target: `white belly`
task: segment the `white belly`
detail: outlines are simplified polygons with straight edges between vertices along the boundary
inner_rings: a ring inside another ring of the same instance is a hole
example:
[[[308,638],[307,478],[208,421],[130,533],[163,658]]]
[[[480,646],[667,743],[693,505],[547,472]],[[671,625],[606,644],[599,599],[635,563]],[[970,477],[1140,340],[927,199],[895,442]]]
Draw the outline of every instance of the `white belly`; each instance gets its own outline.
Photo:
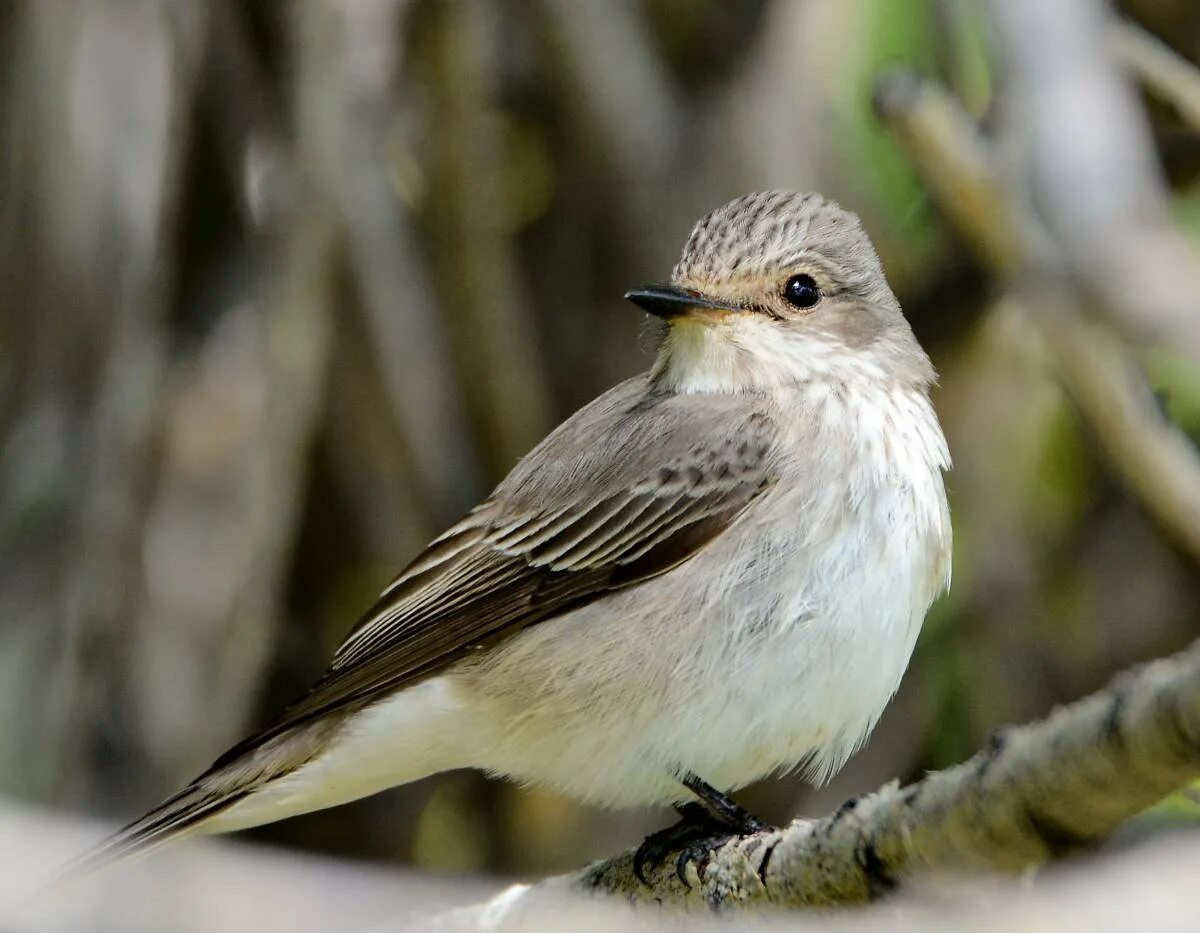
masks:
[[[822,408],[834,431],[856,427],[840,461],[821,449],[801,458],[751,510],[682,568],[526,630],[480,657],[363,710],[320,757],[231,809],[218,829],[249,825],[358,797],[441,770],[475,766],[598,804],[624,806],[678,802],[688,797],[676,776],[688,770],[721,790],[733,790],[770,773],[801,766],[817,781],[830,777],[865,738],[899,683],[929,603],[948,582],[950,529],[940,470],[947,466],[944,444],[926,399],[913,399],[914,411],[854,410],[856,400],[842,398]]]
[[[688,770],[722,790],[733,790],[771,773],[802,766],[815,781],[828,779],[864,740],[899,684],[930,601],[948,581],[950,533],[939,460],[914,457],[863,437],[868,469],[847,473],[842,464],[826,463],[826,482],[781,482],[771,497],[688,563],[688,574],[671,573],[517,636],[485,664],[460,676],[473,706],[494,732],[484,744],[482,767],[596,803],[622,806],[674,802],[688,797],[674,776]]]

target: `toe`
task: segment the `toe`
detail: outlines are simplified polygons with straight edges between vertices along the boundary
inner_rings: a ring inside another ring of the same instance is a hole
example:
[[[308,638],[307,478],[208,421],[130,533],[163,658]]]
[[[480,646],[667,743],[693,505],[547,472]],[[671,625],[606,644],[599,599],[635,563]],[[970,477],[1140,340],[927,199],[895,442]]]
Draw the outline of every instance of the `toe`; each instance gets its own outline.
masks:
[[[711,859],[714,852],[722,847],[737,836],[727,834],[721,834],[694,841],[683,848],[679,853],[676,859],[675,866],[677,876],[685,886],[691,887],[691,882],[688,876],[687,869],[689,864],[695,864],[698,877],[702,878],[703,871]]]

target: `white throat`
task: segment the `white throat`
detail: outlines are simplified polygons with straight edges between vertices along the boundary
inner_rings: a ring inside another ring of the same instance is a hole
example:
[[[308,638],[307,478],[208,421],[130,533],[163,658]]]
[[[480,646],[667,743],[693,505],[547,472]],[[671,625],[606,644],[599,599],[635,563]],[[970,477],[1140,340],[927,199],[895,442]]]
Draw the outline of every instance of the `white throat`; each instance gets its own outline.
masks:
[[[664,389],[682,393],[738,393],[768,390],[829,377],[854,377],[883,380],[886,374],[869,352],[845,349],[819,337],[788,330],[769,320],[745,317],[733,324],[712,324],[700,321],[679,321],[672,324],[663,342],[651,374],[654,383]]]

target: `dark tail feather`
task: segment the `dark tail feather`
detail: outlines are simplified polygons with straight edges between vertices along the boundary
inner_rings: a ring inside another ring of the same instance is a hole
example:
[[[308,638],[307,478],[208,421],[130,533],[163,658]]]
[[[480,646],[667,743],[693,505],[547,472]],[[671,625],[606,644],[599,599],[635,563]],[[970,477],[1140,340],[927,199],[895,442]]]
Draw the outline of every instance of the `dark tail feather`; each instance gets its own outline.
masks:
[[[244,798],[250,793],[249,789],[228,793],[215,792],[197,783],[177,793],[149,812],[100,842],[58,870],[46,887],[52,887],[80,879],[108,865],[141,857],[200,828],[204,823]]]
[[[72,861],[57,873],[51,884],[80,878],[110,864],[136,858],[201,829],[207,823],[272,781],[287,775],[319,754],[328,740],[341,726],[343,715],[326,716],[319,721],[277,732],[264,732],[234,747],[184,789]]]

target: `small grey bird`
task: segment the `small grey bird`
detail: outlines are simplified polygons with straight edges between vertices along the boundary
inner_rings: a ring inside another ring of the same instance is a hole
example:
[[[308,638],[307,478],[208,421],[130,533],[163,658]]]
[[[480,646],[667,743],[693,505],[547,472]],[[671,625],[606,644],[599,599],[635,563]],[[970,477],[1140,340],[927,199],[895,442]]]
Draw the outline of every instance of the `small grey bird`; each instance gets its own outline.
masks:
[[[801,766],[813,781],[827,780],[863,742],[901,680],[926,610],[950,579],[951,530],[942,477],[950,456],[927,392],[936,377],[884,278],[879,260],[857,217],[818,195],[773,191],[741,197],[707,215],[692,230],[669,285],[634,289],[625,296],[663,323],[653,369],[611,389],[563,423],[522,460],[485,501],[416,556],[353,628],[311,691],[262,731],[229,750],[195,781],[84,857],[88,864],[152,848],[185,834],[232,831],[335,805],[448,769],[473,767],[604,806],[675,805],[684,821],[644,842],[638,868],[691,839],[763,826],[724,795],[758,779]]]

